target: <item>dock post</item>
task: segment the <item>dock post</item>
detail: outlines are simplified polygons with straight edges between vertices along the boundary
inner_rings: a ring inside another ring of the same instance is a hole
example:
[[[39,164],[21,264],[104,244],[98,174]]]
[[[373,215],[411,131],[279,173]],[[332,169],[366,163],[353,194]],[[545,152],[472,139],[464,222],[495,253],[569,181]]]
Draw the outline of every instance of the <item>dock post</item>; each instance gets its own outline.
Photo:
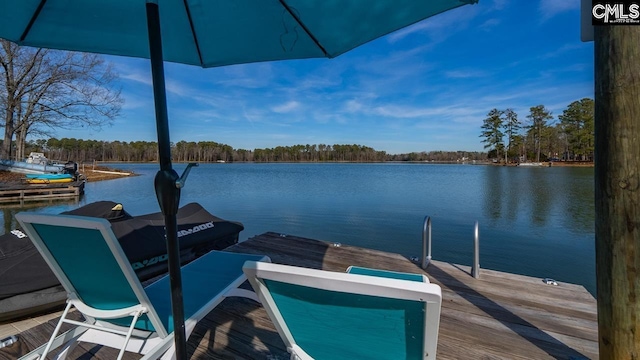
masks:
[[[594,27],[595,110],[594,114],[595,130],[595,228],[598,330],[600,359],[640,359],[640,342],[637,337],[640,332],[640,283],[638,279],[640,269],[640,180],[640,100],[640,27],[627,25],[603,25]]]

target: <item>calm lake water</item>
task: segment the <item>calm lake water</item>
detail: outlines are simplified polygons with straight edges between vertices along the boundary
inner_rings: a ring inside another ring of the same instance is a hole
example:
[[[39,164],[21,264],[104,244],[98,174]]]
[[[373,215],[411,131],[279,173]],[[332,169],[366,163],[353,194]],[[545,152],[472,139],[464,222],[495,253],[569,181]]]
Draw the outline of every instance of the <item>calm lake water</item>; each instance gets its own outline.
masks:
[[[240,241],[267,231],[283,233],[400,253],[408,257],[418,256],[421,252],[422,223],[426,214],[432,217],[433,259],[468,265],[472,264],[474,223],[480,223],[480,261],[481,267],[584,285],[591,293],[595,293],[594,168],[536,168],[460,165],[404,164],[204,164],[192,169],[180,203],[198,202],[216,216],[242,222],[245,226]],[[141,176],[86,184],[86,195],[77,203],[52,205],[25,210],[53,213],[69,210],[98,200],[109,200],[122,203],[126,211],[134,215],[159,211],[153,188],[153,179],[159,165],[155,164],[114,164],[110,166],[137,173]],[[4,231],[14,227],[13,214],[20,210],[3,208]],[[180,175],[185,165],[177,164],[176,169]]]

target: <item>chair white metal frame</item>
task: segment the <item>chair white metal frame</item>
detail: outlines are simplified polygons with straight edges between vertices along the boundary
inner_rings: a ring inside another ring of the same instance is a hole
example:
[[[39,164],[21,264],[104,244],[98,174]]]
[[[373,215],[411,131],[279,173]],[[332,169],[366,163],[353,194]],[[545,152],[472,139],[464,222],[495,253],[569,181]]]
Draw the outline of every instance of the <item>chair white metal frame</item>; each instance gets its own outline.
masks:
[[[63,346],[55,359],[64,359],[80,340],[120,349],[118,360],[128,351],[146,355],[141,359],[174,358],[169,279],[167,275],[146,287],[142,286],[112,230],[108,221],[103,219],[65,215],[50,215],[27,213],[19,213],[16,218],[58,278],[68,294],[67,305],[49,341],[20,359],[44,359],[51,350]],[[212,251],[182,267],[185,328],[187,338],[199,321],[228,296],[244,296],[257,300],[255,293],[237,288],[246,280],[241,268],[245,261],[270,261],[266,256],[233,253],[221,251]],[[68,319],[69,310],[76,308],[85,318],[84,322]],[[60,329],[64,323],[77,326],[59,336]]]
[[[442,297],[440,286],[430,283],[426,277],[420,274],[409,274],[362,268],[350,268],[348,274],[276,264],[247,261],[243,269],[291,355],[291,359],[436,359],[436,354]]]

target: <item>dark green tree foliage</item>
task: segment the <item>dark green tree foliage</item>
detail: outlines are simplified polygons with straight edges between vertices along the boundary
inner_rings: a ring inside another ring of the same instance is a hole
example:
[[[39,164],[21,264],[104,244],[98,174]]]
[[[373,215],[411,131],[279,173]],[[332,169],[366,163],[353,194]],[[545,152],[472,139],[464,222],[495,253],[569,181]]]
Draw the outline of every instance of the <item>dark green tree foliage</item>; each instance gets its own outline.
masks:
[[[173,161],[184,162],[221,162],[246,161],[269,162],[283,161],[296,162],[325,161],[346,161],[363,162],[386,161],[387,154],[383,151],[377,151],[369,147],[358,145],[307,145],[281,146],[271,149],[256,149],[252,151],[244,149],[235,149],[229,145],[211,141],[193,142],[180,141],[172,146]],[[130,142],[86,140],[71,138],[51,138],[47,140],[41,139],[27,142],[27,152],[34,151],[45,152],[48,158],[59,161],[75,161],[79,162],[94,161],[158,162],[157,142],[135,141]]]
[[[545,130],[547,126],[547,121],[554,118],[549,111],[542,105],[538,105],[530,108],[530,114],[526,116],[530,120],[529,131],[531,134],[533,139],[536,152],[536,161],[539,162],[543,139],[547,139],[549,138],[544,136],[549,134]]]
[[[482,126],[483,131],[481,137],[484,137],[485,148],[492,147],[488,154],[489,158],[495,158],[503,154],[506,162],[511,158],[520,157],[526,159],[536,159],[536,161],[544,161],[555,159],[569,161],[592,161],[594,148],[594,101],[588,98],[584,98],[569,105],[558,118],[559,122],[555,124],[549,124],[549,120],[553,119],[551,113],[542,104],[531,108],[528,116],[529,122],[526,126],[522,126],[517,114],[511,107],[505,110],[493,109],[489,112]],[[498,139],[501,131],[503,138]]]
[[[483,131],[479,137],[485,138],[481,141],[485,143],[484,148],[488,148],[496,150],[496,157],[499,157],[499,150],[504,148],[503,138],[504,134],[502,131],[504,119],[503,118],[503,111],[494,108],[487,114],[487,118],[485,118],[481,127]]]
[[[513,156],[514,154],[512,150],[515,143],[515,139],[521,127],[518,118],[517,114],[513,109],[509,108],[504,111],[504,132],[507,138],[507,150],[505,153],[505,163],[507,163],[508,156]],[[517,152],[517,145],[515,148]]]
[[[487,160],[487,153],[483,152],[453,151],[431,151],[429,152],[416,152],[399,154],[387,155],[386,158],[387,161],[406,161],[429,162],[458,163],[472,161],[482,161]]]
[[[210,141],[197,142],[190,142],[180,141],[172,148],[173,157],[176,161],[189,162],[208,162],[225,161],[223,162],[238,160],[236,156],[234,160],[234,150],[231,146]]]
[[[525,142],[525,137],[521,134],[515,134],[512,139],[511,144],[511,149],[512,153],[509,154],[513,157],[525,154],[526,153]]]
[[[380,162],[386,160],[387,154],[383,151],[378,151],[369,147],[355,144],[351,145],[327,145],[323,144],[317,145],[308,145],[280,146],[274,148],[256,149],[253,155],[253,161],[260,162],[307,162],[330,161],[359,162]]]
[[[235,149],[228,145],[211,141],[193,142],[180,141],[172,145],[173,161],[182,162],[276,162],[363,162],[408,161],[460,162],[476,160],[486,160],[486,153],[458,151],[438,151],[391,155],[366,146],[358,145],[308,145],[280,146],[272,148],[250,150],[242,149]],[[27,142],[27,151],[45,152],[48,158],[59,161],[89,162],[93,161],[158,162],[157,147],[157,142],[135,141],[131,142],[86,140],[71,138],[51,138],[47,140],[41,139]]]
[[[563,112],[563,114],[558,116],[560,122],[561,130],[564,132],[567,148],[569,158],[577,160],[589,160],[593,158],[594,146],[594,100],[587,98],[580,99],[582,100],[572,102]]]

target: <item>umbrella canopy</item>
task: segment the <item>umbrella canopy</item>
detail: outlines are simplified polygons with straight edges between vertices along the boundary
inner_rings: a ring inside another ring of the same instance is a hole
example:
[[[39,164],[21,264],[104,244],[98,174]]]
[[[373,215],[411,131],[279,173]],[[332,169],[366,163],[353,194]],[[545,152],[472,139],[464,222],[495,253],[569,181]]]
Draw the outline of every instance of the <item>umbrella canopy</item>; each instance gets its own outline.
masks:
[[[374,39],[439,13],[478,0],[232,0],[157,0],[160,11],[160,26],[162,30],[163,57],[165,61],[210,67],[264,61],[325,57],[332,58]],[[21,45],[146,58],[150,57],[146,18],[145,0],[1,0],[0,5],[0,36]]]
[[[327,57],[332,58],[374,39],[437,14],[479,0],[18,0],[0,0],[0,37],[20,45],[135,57],[151,59],[156,117],[160,169],[154,182],[159,204],[165,219],[169,274],[171,281],[173,320],[177,359],[186,359],[186,347],[176,215],[180,199],[180,190],[184,185],[190,166],[181,178],[172,170],[163,61],[168,61],[209,67],[276,60]]]

